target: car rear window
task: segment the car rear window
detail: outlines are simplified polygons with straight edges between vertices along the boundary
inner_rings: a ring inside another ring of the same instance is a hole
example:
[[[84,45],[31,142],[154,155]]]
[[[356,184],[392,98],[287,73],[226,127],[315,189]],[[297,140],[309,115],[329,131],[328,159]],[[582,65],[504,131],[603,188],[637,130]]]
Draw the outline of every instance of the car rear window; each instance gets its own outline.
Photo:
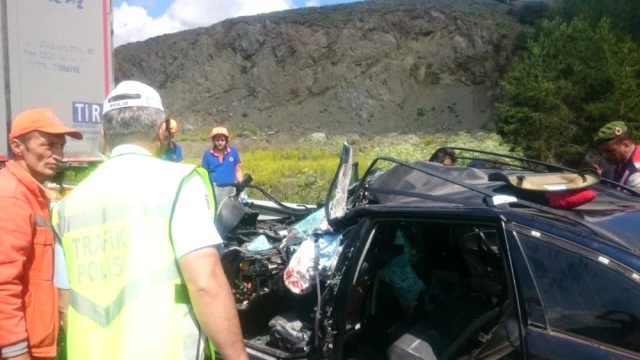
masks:
[[[519,238],[542,297],[543,305],[549,326],[553,329],[560,330],[605,344],[640,353],[640,284],[603,264],[582,255],[561,247],[527,235],[519,234]]]

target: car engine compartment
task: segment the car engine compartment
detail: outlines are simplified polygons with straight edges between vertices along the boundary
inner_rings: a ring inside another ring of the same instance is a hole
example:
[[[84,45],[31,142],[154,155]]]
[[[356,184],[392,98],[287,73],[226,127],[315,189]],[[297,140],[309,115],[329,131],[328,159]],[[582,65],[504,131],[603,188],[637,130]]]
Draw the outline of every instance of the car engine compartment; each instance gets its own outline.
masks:
[[[245,339],[260,350],[284,357],[294,354],[305,354],[309,349],[307,342],[313,330],[314,309],[317,304],[316,287],[304,294],[295,294],[285,284],[284,273],[291,260],[303,241],[307,240],[311,229],[303,231],[296,229],[296,225],[304,222],[314,211],[319,215],[323,208],[285,212],[284,215],[270,217],[265,220],[259,220],[260,211],[254,207],[253,202],[243,203],[238,192],[230,188],[218,192],[217,197],[220,201],[220,214],[225,214],[217,218],[216,225],[223,239],[225,249],[221,256],[223,267],[235,299]],[[316,223],[319,216],[315,216]]]

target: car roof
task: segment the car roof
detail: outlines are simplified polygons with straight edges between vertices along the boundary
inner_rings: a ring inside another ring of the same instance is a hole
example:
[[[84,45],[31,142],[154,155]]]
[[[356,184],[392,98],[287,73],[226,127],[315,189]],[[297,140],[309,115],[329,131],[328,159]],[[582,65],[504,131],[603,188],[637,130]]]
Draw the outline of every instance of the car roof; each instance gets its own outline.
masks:
[[[398,161],[396,165],[381,173],[362,179],[362,184],[366,183],[367,204],[375,204],[361,209],[353,208],[347,216],[353,216],[368,211],[407,211],[411,212],[437,208],[444,209],[461,208],[476,208],[479,214],[483,213],[481,209],[488,210],[487,196],[510,195],[517,198],[518,202],[508,204],[508,211],[531,217],[535,217],[564,226],[574,227],[575,231],[590,231],[599,239],[626,249],[635,254],[640,254],[640,209],[640,198],[615,189],[607,185],[599,184],[588,187],[599,195],[589,203],[570,210],[551,209],[546,204],[545,192],[539,191],[524,191],[501,181],[490,180],[490,175],[494,173],[509,175],[533,174],[528,170],[485,169],[455,166],[445,166],[424,161],[409,163]]]

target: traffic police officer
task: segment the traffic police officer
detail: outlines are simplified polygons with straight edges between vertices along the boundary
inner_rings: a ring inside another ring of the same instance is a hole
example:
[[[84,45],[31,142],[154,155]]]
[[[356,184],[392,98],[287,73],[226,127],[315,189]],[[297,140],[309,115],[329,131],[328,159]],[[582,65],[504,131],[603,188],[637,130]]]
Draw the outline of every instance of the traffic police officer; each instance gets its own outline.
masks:
[[[56,268],[55,282],[58,287],[69,291],[68,318],[66,322],[68,359],[201,359],[206,338],[210,339],[225,359],[247,359],[233,295],[222,268],[217,248],[222,242],[214,226],[215,198],[205,170],[195,166],[164,161],[160,158],[166,144],[165,114],[159,94],[151,87],[135,81],[124,81],[117,86],[104,102],[103,135],[111,156],[55,206],[52,212],[52,222],[59,239],[56,261],[64,265]]]

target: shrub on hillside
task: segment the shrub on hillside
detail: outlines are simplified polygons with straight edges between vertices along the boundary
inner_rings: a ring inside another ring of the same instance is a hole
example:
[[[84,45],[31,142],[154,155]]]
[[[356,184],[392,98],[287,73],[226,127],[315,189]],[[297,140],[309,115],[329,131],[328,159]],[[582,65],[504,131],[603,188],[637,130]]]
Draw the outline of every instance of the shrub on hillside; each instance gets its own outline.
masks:
[[[637,25],[637,19],[640,14],[640,1],[636,0],[561,0],[551,14],[561,17],[564,21],[570,21],[580,17],[587,20],[591,27],[595,27],[604,18],[612,19],[611,24],[613,30],[621,34],[626,34],[631,35],[636,42],[640,41],[640,26]]]
[[[629,38],[615,35],[607,19],[602,20],[595,29],[581,17],[567,23],[559,19],[542,22],[538,37],[528,42],[528,53],[516,64],[504,83],[506,97],[498,106],[499,112],[495,122],[497,131],[513,148],[521,149],[527,157],[574,166],[592,143],[594,135],[601,126],[622,116],[634,119],[628,123],[632,129],[640,131],[640,48]]]

